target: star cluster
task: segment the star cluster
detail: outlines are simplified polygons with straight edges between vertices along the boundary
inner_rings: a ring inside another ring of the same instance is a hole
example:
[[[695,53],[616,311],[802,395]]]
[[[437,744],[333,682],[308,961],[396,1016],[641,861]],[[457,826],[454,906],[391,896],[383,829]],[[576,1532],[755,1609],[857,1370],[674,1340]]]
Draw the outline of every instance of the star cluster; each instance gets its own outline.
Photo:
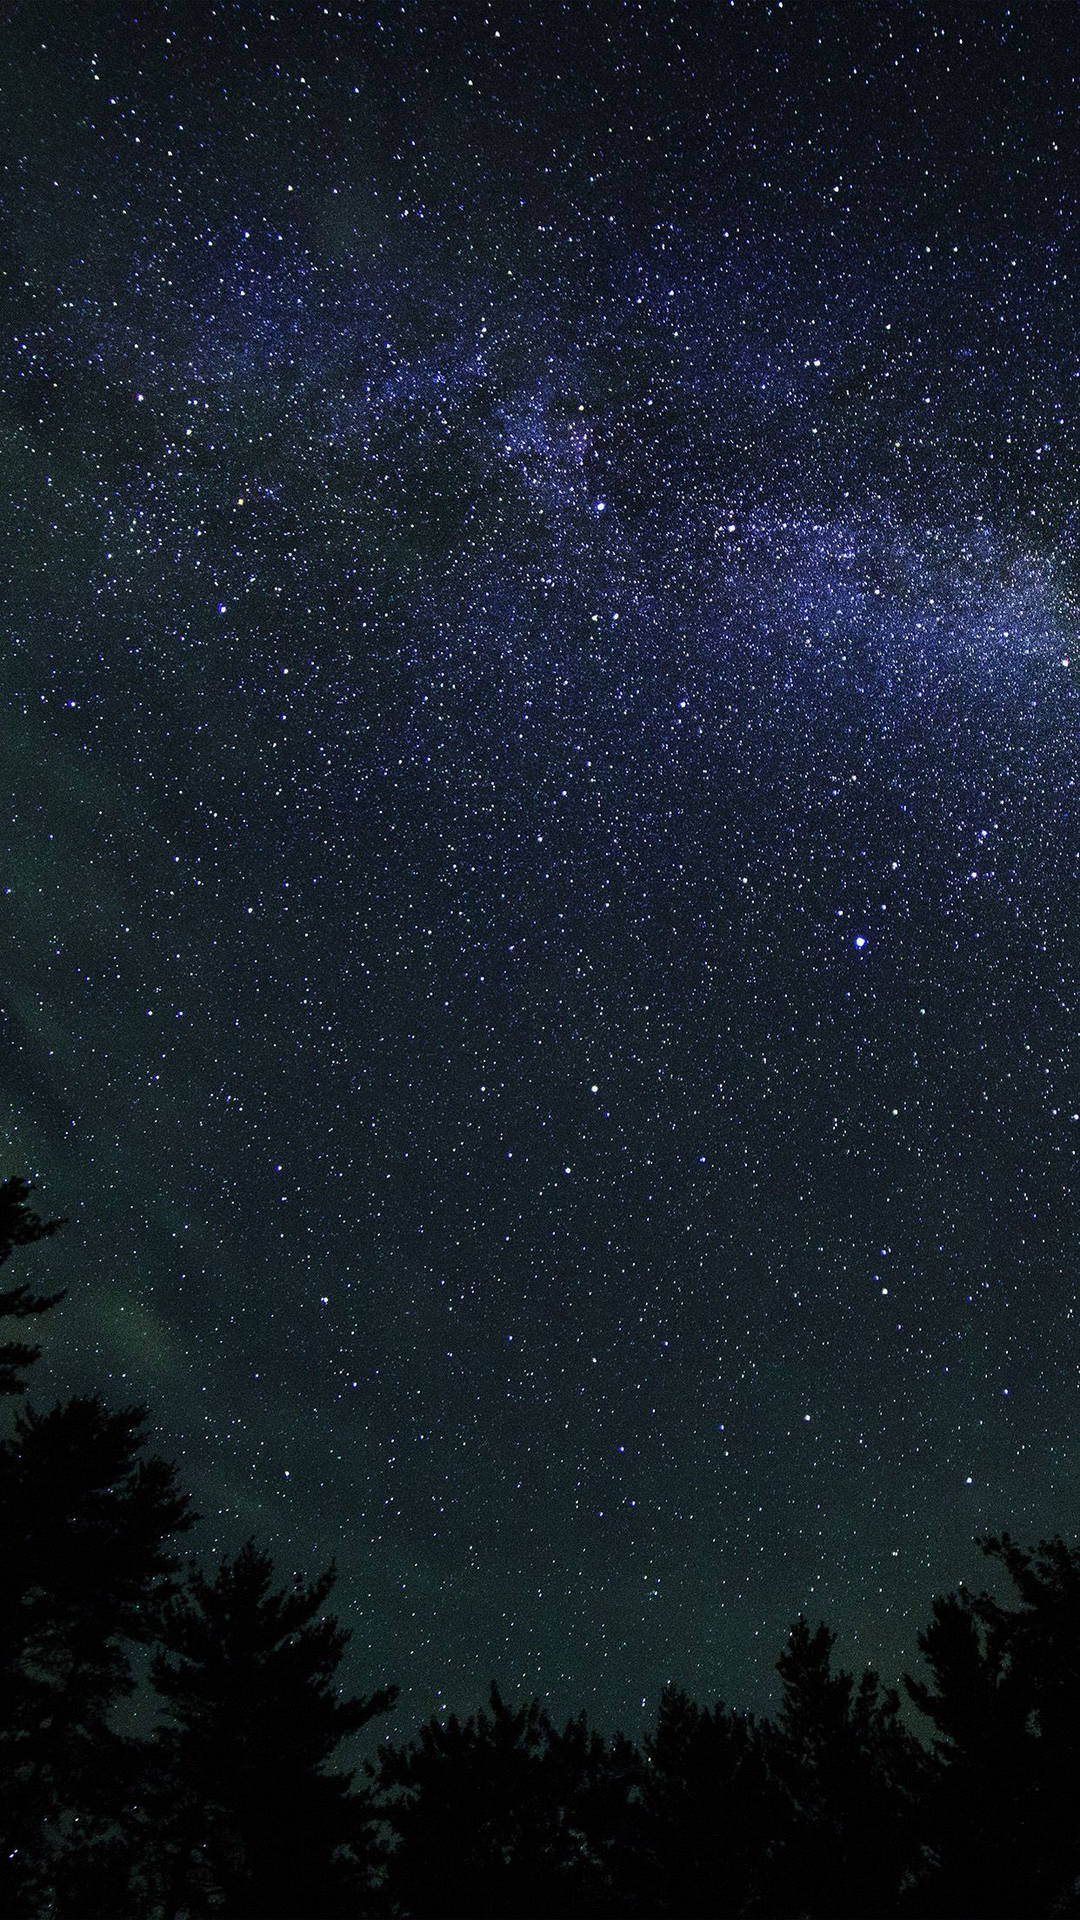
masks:
[[[757,1704],[789,1619],[824,1613],[853,1658],[909,1663],[931,1593],[967,1571],[977,1528],[1074,1532],[1077,918],[1076,360],[1069,171],[1076,93],[1059,19],[997,7],[607,6],[297,8],[262,5],[21,10],[5,49],[5,316],[0,401],[12,618],[4,662],[6,1152],[76,1224],[50,1257],[78,1270],[49,1351],[54,1382],[147,1397],[198,1498],[208,1550],[259,1534],[289,1566],[339,1565],[358,1674],[400,1681],[417,1707],[471,1705],[488,1680],[632,1726],[665,1681]]]

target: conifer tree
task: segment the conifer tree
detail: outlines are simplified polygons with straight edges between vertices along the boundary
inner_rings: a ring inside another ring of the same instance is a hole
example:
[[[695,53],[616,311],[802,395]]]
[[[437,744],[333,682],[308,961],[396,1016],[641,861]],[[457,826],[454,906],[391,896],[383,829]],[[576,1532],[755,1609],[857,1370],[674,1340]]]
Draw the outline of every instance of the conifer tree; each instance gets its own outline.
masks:
[[[769,1912],[828,1914],[836,1919],[894,1912],[917,1861],[917,1809],[925,1778],[923,1751],[899,1720],[899,1697],[868,1668],[857,1684],[852,1674],[832,1667],[835,1636],[823,1623],[812,1631],[805,1620],[797,1621],[776,1664],[783,1685],[780,1720],[767,1731],[769,1769],[781,1793],[778,1836],[770,1878]]]
[[[628,1742],[617,1737],[609,1744],[577,1719],[559,1733],[538,1701],[512,1708],[492,1682],[488,1707],[465,1720],[432,1718],[408,1746],[381,1749],[377,1769],[383,1816],[399,1839],[389,1864],[388,1893],[393,1907],[415,1920],[504,1919],[533,1920],[619,1911],[620,1849],[626,1834],[628,1801],[639,1771],[638,1759]]]
[[[925,1892],[939,1907],[982,1916],[1076,1911],[1080,1901],[1080,1832],[1075,1813],[1075,1783],[1080,1757],[1080,1552],[1057,1538],[1025,1551],[1006,1535],[980,1541],[988,1558],[999,1563],[1015,1587],[1020,1605],[965,1589],[935,1599],[931,1624],[918,1640],[930,1678],[904,1678],[909,1695],[934,1726],[938,1776],[928,1811],[929,1858]]]
[[[27,1204],[32,1187],[25,1179],[13,1175],[0,1184],[0,1266],[4,1265],[14,1250],[52,1236],[64,1222],[60,1220],[44,1221]],[[24,1371],[40,1357],[40,1347],[19,1341],[0,1341],[0,1395],[18,1395],[26,1390]],[[11,1319],[19,1321],[35,1317],[54,1307],[64,1296],[63,1290],[50,1294],[33,1294],[26,1283],[0,1290],[0,1320]]]
[[[349,1636],[324,1609],[336,1576],[331,1569],[309,1584],[297,1579],[289,1590],[274,1591],[272,1561],[250,1541],[234,1559],[225,1558],[213,1580],[193,1569],[185,1591],[169,1605],[162,1624],[152,1679],[171,1723],[160,1730],[156,1745],[157,1910],[170,1920],[179,1913],[221,1912],[233,1920],[280,1920],[357,1913],[371,1847],[372,1815],[368,1797],[352,1790],[352,1772],[331,1765],[341,1742],[394,1704],[397,1688],[386,1688],[364,1698],[341,1697],[334,1680]]]
[[[44,1413],[26,1405],[0,1445],[0,1911],[14,1915],[120,1913],[130,1860],[130,1803],[136,1748],[112,1726],[115,1708],[133,1690],[132,1648],[149,1640],[177,1563],[170,1543],[192,1521],[170,1465],[146,1454],[145,1411],[137,1406],[111,1413],[94,1397],[79,1396]],[[0,1259],[51,1234],[60,1222],[43,1223],[27,1207],[28,1184],[14,1178],[0,1186]],[[14,1342],[0,1350],[0,1386],[19,1394],[38,1350]],[[0,1311],[19,1319],[48,1310],[62,1295],[34,1295],[24,1284],[0,1294]]]
[[[667,1688],[661,1698],[655,1731],[648,1737],[637,1823],[637,1864],[633,1892],[641,1913],[686,1918],[753,1911],[764,1885],[769,1851],[776,1834],[777,1795],[766,1770],[761,1731],[751,1716],[737,1714],[718,1704],[711,1709],[698,1706],[679,1688]]]

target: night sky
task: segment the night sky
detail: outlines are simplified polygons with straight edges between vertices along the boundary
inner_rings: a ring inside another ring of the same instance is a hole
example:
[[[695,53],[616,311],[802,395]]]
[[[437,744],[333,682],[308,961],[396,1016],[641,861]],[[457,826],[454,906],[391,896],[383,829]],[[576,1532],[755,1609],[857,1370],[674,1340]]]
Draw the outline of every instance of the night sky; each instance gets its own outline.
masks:
[[[801,1610],[834,1626],[848,1665],[911,1663],[933,1592],[980,1574],[974,1533],[1006,1527],[1025,1540],[1080,1525],[1076,1288],[1080,906],[1076,14],[1069,4],[622,4],[120,5],[26,0],[2,31],[2,675],[4,1163],[73,1224],[19,1274],[72,1287],[49,1327],[36,1398],[82,1389],[151,1403],[157,1442],[195,1493],[207,1553],[259,1536],[284,1576],[337,1561],[355,1685],[400,1682],[399,1738],[436,1706],[471,1709],[489,1682],[636,1733],[670,1678],[699,1698],[763,1707],[787,1625]]]

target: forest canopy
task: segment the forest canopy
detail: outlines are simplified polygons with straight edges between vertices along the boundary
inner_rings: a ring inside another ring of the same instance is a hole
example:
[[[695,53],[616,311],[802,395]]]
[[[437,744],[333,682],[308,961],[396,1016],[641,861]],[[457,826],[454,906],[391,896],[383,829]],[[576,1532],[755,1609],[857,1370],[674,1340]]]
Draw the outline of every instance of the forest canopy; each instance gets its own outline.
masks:
[[[455,1916],[852,1916],[1058,1915],[1080,1911],[1080,1833],[1073,1792],[1080,1752],[1080,1549],[1057,1537],[1027,1549],[1003,1534],[980,1542],[1009,1597],[961,1589],[936,1597],[919,1645],[924,1670],[897,1690],[838,1665],[830,1628],[796,1618],[777,1660],[779,1708],[764,1717],[667,1689],[642,1741],[599,1733],[583,1715],[557,1726],[539,1701],[508,1702],[497,1686],[469,1718],[435,1718],[357,1768],[342,1753],[351,1737],[395,1706],[393,1683],[350,1697],[338,1679],[349,1631],[328,1608],[336,1570],[279,1584],[269,1555],[253,1540],[212,1566],[180,1552],[195,1517],[173,1466],[153,1452],[146,1407],[110,1408],[94,1394],[39,1408],[28,1394],[40,1347],[16,1336],[0,1344],[0,1387],[14,1412],[0,1445],[0,1908],[16,1920],[317,1920],[321,1917],[450,1920]],[[64,1223],[37,1215],[24,1178],[0,1184],[0,1266],[52,1235]],[[21,1277],[0,1293],[0,1316],[17,1336],[64,1300]],[[141,1684],[152,1691],[157,1723],[138,1736],[121,1710]]]

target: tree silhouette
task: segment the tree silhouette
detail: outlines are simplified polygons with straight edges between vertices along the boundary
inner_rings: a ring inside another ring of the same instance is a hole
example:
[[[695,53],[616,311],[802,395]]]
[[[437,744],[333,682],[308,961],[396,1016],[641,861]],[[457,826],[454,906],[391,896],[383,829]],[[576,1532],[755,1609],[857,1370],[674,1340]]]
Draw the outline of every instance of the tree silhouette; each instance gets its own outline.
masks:
[[[767,1774],[761,1732],[751,1716],[735,1714],[719,1704],[709,1710],[695,1705],[681,1689],[666,1689],[661,1699],[655,1733],[648,1737],[636,1837],[635,1910],[650,1914],[694,1917],[750,1911],[762,1887],[768,1851],[776,1832],[777,1797]]]
[[[398,1689],[389,1687],[364,1698],[340,1698],[334,1680],[349,1636],[323,1608],[336,1578],[332,1569],[308,1585],[298,1579],[290,1591],[274,1591],[271,1559],[249,1542],[234,1559],[225,1558],[212,1581],[193,1569],[185,1592],[166,1609],[151,1674],[171,1724],[158,1731],[150,1797],[154,1812],[158,1910],[168,1919],[180,1912],[220,1912],[235,1920],[355,1914],[371,1839],[372,1814],[368,1797],[351,1791],[352,1772],[328,1767],[341,1742],[393,1705]]]
[[[588,1727],[584,1712],[560,1730],[551,1726],[545,1762],[552,1783],[549,1789],[557,1811],[556,1878],[559,1896],[558,1910],[568,1915],[606,1914],[622,1910],[632,1862],[631,1838],[642,1771],[641,1756],[630,1740],[618,1732],[608,1740]]]
[[[988,1593],[962,1591],[935,1599],[931,1624],[918,1640],[931,1680],[904,1679],[908,1694],[934,1726],[938,1776],[927,1823],[932,1856],[925,1886],[936,1911],[985,1916],[1076,1912],[1080,1906],[1080,1830],[1076,1817],[1074,1784],[1080,1759],[1080,1555],[1058,1538],[1029,1551],[1020,1548],[1006,1536],[981,1541],[984,1552],[1003,1567],[1017,1589],[1020,1606],[1008,1606]]]
[[[53,1235],[64,1222],[60,1220],[44,1221],[26,1204],[32,1189],[28,1181],[13,1175],[0,1184],[0,1266],[4,1265],[15,1248],[26,1246]],[[22,1373],[40,1357],[40,1347],[18,1341],[0,1342],[0,1395],[16,1395],[25,1392],[26,1382]],[[25,1283],[10,1289],[0,1289],[0,1319],[24,1320],[45,1313],[64,1297],[63,1291],[45,1295],[33,1294]]]
[[[409,1746],[382,1748],[372,1772],[377,1775],[383,1815],[399,1841],[390,1859],[387,1886],[391,1906],[417,1920],[454,1920],[454,1916],[532,1917],[589,1915],[624,1910],[615,1903],[620,1849],[625,1837],[628,1803],[640,1763],[628,1742],[617,1737],[610,1744],[588,1729],[583,1716],[558,1732],[538,1701],[512,1709],[492,1682],[488,1708],[467,1719],[430,1720]]]
[[[132,1646],[150,1640],[176,1565],[171,1538],[191,1524],[187,1496],[178,1491],[172,1466],[146,1454],[144,1409],[108,1412],[96,1398],[78,1397],[43,1414],[27,1405],[0,1446],[0,1910],[14,1914],[117,1911],[118,1887],[124,1878],[134,1746],[110,1725],[115,1707],[133,1690]],[[51,1233],[59,1223],[44,1224],[26,1208],[27,1183],[9,1179],[0,1189],[0,1258]],[[25,1285],[3,1294],[0,1305],[18,1318],[44,1311],[62,1296],[33,1296]],[[0,1352],[10,1392],[26,1387],[18,1373],[35,1359],[37,1350],[11,1345]]]
[[[766,1758],[782,1797],[779,1833],[771,1874],[770,1913],[857,1916],[894,1912],[917,1861],[917,1808],[926,1773],[923,1751],[899,1721],[899,1695],[880,1686],[877,1675],[868,1669],[857,1684],[850,1673],[832,1668],[833,1635],[823,1623],[812,1631],[804,1619],[795,1624],[776,1666],[783,1686],[779,1722],[768,1730]]]
[[[1026,1797],[1036,1835],[1038,1872],[1031,1891],[1051,1911],[1080,1910],[1080,1831],[1075,1802],[1075,1784],[1080,1772],[1080,1553],[1058,1538],[1041,1542],[1035,1550],[1023,1550],[1005,1535],[982,1540],[984,1552],[1003,1566],[1018,1593],[1020,1606],[1007,1610],[982,1598],[979,1605],[990,1631],[1005,1640],[1018,1707],[1024,1709],[1028,1759],[1034,1758],[1034,1772]]]
[[[171,1466],[149,1453],[144,1408],[109,1409],[81,1395],[44,1412],[18,1402],[39,1349],[20,1339],[0,1344],[0,1392],[17,1403],[0,1448],[0,1912],[17,1920],[361,1920],[638,1916],[643,1920],[723,1914],[737,1920],[852,1920],[861,1915],[980,1920],[1080,1914],[1080,1831],[1074,1788],[1080,1769],[1080,1551],[1057,1537],[1026,1550],[1004,1535],[980,1542],[1012,1596],[962,1590],[938,1597],[919,1643],[926,1671],[904,1687],[934,1732],[929,1752],[900,1722],[898,1694],[834,1666],[832,1632],[798,1620],[777,1663],[783,1693],[777,1717],[761,1721],[666,1690],[644,1752],[592,1730],[583,1715],[558,1730],[538,1702],[511,1708],[493,1684],[487,1708],[468,1719],[430,1720],[407,1746],[383,1745],[361,1789],[339,1759],[341,1743],[394,1703],[396,1689],[346,1698],[336,1680],[348,1636],[326,1609],[335,1573],[276,1590],[271,1559],[250,1542],[209,1577],[193,1565],[179,1586],[176,1540],[193,1522]],[[30,1209],[27,1181],[0,1182],[0,1265],[57,1230]],[[164,1722],[149,1741],[119,1731],[117,1708],[133,1693],[137,1650],[146,1647]],[[25,1323],[63,1298],[19,1285],[0,1291],[0,1320]]]

